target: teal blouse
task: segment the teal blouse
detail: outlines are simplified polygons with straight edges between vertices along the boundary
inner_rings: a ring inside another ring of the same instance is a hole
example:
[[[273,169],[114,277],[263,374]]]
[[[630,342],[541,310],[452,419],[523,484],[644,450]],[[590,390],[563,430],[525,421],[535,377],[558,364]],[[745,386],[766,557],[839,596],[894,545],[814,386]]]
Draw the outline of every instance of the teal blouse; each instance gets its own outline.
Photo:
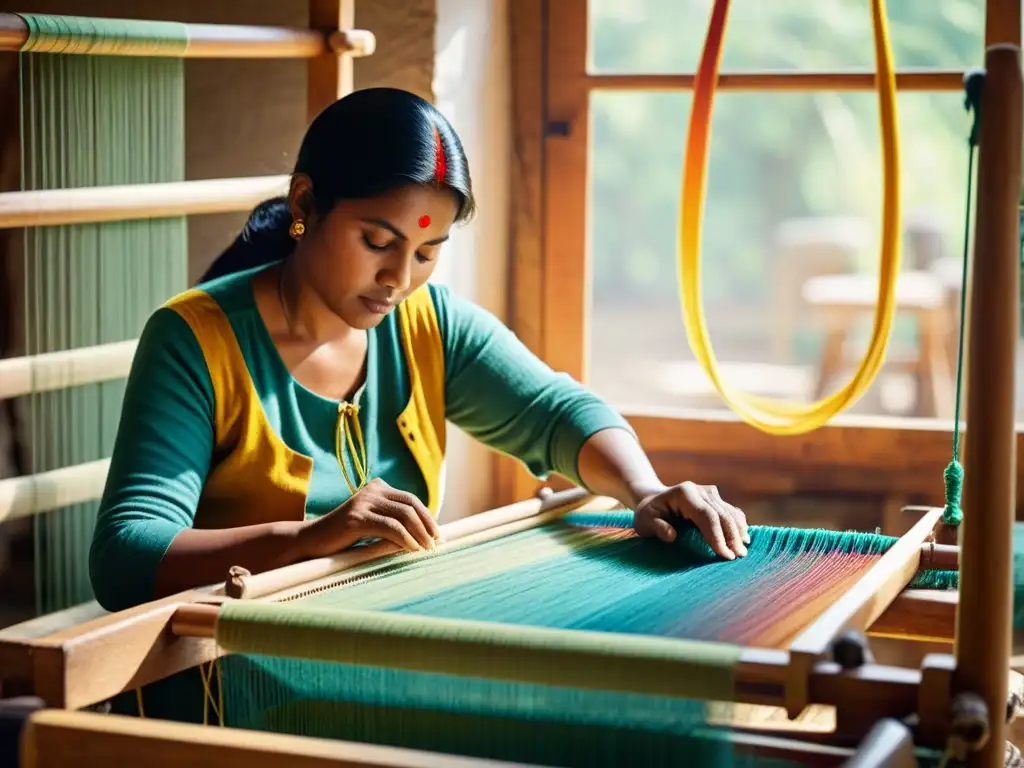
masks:
[[[219,460],[215,444],[215,397],[210,371],[193,328],[173,308],[163,306],[152,315],[142,333],[124,397],[122,416],[89,560],[96,599],[108,610],[119,610],[151,600],[159,562],[177,534],[193,525],[206,479]],[[555,471],[578,483],[577,456],[590,435],[607,428],[631,429],[621,416],[570,377],[548,368],[490,313],[450,293],[446,287],[429,285],[444,348],[445,419],[490,447],[520,460],[540,479]],[[297,383],[284,365],[258,312],[251,285],[254,269],[199,286],[227,317],[270,427],[291,449],[314,460],[304,512],[315,517],[334,509],[351,495],[334,452],[339,403],[319,396]],[[410,386],[396,312],[368,333],[367,379],[356,396],[370,477],[380,477],[392,486],[414,493],[426,503],[424,479],[395,423],[408,401]]]

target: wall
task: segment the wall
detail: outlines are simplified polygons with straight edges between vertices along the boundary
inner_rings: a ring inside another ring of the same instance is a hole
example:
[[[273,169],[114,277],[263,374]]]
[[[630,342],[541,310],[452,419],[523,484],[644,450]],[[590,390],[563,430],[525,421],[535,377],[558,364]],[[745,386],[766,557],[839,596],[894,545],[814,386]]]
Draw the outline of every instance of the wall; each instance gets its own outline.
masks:
[[[462,140],[470,162],[479,211],[473,221],[454,232],[433,280],[450,286],[453,291],[505,319],[507,297],[510,130],[511,118],[509,85],[506,0],[437,0],[436,55],[433,89],[437,106],[453,123]],[[453,428],[449,430],[448,489],[442,516],[446,521],[489,508],[492,503],[492,461],[490,451]]]

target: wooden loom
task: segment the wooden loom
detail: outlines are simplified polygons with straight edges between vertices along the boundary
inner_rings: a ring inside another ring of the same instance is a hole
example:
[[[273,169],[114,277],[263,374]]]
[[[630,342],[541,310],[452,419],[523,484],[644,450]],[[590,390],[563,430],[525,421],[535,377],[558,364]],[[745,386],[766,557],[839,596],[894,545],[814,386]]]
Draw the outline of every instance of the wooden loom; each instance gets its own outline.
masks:
[[[1013,512],[1013,352],[1017,335],[1017,201],[1020,169],[1021,99],[1019,50],[1006,46],[989,49],[979,179],[976,254],[972,302],[986,309],[971,318],[970,442],[992,447],[984,464],[978,452],[970,452],[962,551],[929,543],[939,510],[920,510],[916,524],[843,599],[812,621],[786,651],[748,650],[737,674],[736,701],[783,707],[794,715],[810,703],[836,706],[841,729],[853,738],[865,737],[880,718],[918,715],[917,743],[942,746],[949,734],[950,712],[982,702],[989,740],[969,755],[971,765],[1001,765],[1007,660],[1010,648],[1010,530]],[[55,709],[76,710],[215,658],[219,652],[212,639],[219,604],[232,599],[271,600],[388,551],[382,546],[253,576],[236,571],[225,585],[195,590],[116,614],[84,620],[72,611],[0,632],[0,677],[11,689],[21,685]],[[286,754],[309,765],[459,765],[455,758],[323,743],[314,740],[108,718],[85,713],[52,711],[31,715],[26,733],[30,765],[63,765],[62,756],[79,758],[91,749],[177,761],[256,761]],[[284,185],[283,178],[0,195],[0,226],[14,227],[246,209]],[[352,24],[352,3],[312,1],[310,15],[317,30],[281,30],[257,35],[252,29],[197,25],[193,55],[310,57],[310,112],[351,88],[346,59],[325,53],[372,51],[372,36],[343,33]],[[845,670],[827,658],[844,631],[851,629],[890,636],[958,642],[956,655],[933,655],[917,670],[866,664]],[[0,481],[0,520],[95,497],[106,467],[92,466],[58,470],[30,480]],[[608,507],[609,502],[576,491],[542,500],[533,499],[445,526],[448,541],[463,547],[528,527],[572,509]],[[24,394],[32,380],[59,387],[119,374],[93,356],[79,351],[0,363],[0,396]],[[903,589],[920,567],[949,568],[954,561],[962,564],[963,605],[947,594],[910,592]],[[847,750],[750,738],[750,748],[833,762],[850,756]],[[0,45],[15,49],[22,34],[15,17],[0,16]],[[103,350],[127,367],[132,350],[126,346]]]
[[[870,630],[880,617],[913,636],[914,613],[889,604],[919,569],[956,567],[957,550],[926,542],[942,510],[926,510],[911,531],[892,547],[844,598],[808,624],[788,650],[745,649],[736,677],[736,702],[786,708],[795,714],[810,704],[834,706],[846,740],[866,737],[878,720],[921,714],[918,742],[937,744],[945,738],[944,722],[953,706],[949,688],[954,667],[951,656],[931,656],[920,671],[869,664],[846,670],[828,658],[846,630]],[[48,624],[46,618],[25,624],[20,638],[0,640],[0,666],[7,677],[28,682],[28,688],[52,707],[77,710],[216,658],[221,652],[213,641],[218,608],[227,600],[279,601],[326,582],[354,567],[397,551],[391,544],[381,543],[360,551],[309,561],[255,576],[236,568],[224,584],[195,590],[31,638],[33,627]],[[552,521],[571,510],[594,511],[617,508],[617,502],[575,489],[497,509],[443,526],[447,548],[472,546]],[[842,760],[850,755],[849,745],[798,744],[781,738],[782,734],[741,734],[740,748],[806,758],[813,762]],[[43,715],[82,729],[78,720],[48,713]],[[157,736],[165,725],[146,722],[142,730],[153,729]]]

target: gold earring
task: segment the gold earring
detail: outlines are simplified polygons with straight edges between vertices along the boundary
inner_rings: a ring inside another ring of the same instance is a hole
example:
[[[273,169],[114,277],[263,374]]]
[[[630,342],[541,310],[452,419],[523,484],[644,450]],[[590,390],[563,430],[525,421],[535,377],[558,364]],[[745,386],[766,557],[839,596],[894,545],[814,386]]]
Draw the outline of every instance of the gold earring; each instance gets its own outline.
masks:
[[[303,235],[305,231],[305,225],[301,220],[295,219],[290,226],[289,231],[290,236],[294,239],[300,239]]]

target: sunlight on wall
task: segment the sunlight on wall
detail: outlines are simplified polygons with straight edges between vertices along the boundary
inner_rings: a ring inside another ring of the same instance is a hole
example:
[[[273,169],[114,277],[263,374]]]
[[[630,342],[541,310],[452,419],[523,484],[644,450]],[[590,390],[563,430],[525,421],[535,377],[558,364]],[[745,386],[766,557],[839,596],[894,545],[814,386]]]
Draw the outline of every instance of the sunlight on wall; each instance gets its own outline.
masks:
[[[475,220],[454,230],[434,277],[436,283],[448,285],[453,292],[475,302],[500,317],[505,318],[508,253],[508,165],[510,153],[510,90],[508,84],[506,0],[437,0],[436,49],[434,83],[435,104],[455,125],[469,159],[478,209]],[[451,426],[448,438],[448,490],[441,518],[446,521],[489,508],[492,499],[491,460],[488,450]]]

